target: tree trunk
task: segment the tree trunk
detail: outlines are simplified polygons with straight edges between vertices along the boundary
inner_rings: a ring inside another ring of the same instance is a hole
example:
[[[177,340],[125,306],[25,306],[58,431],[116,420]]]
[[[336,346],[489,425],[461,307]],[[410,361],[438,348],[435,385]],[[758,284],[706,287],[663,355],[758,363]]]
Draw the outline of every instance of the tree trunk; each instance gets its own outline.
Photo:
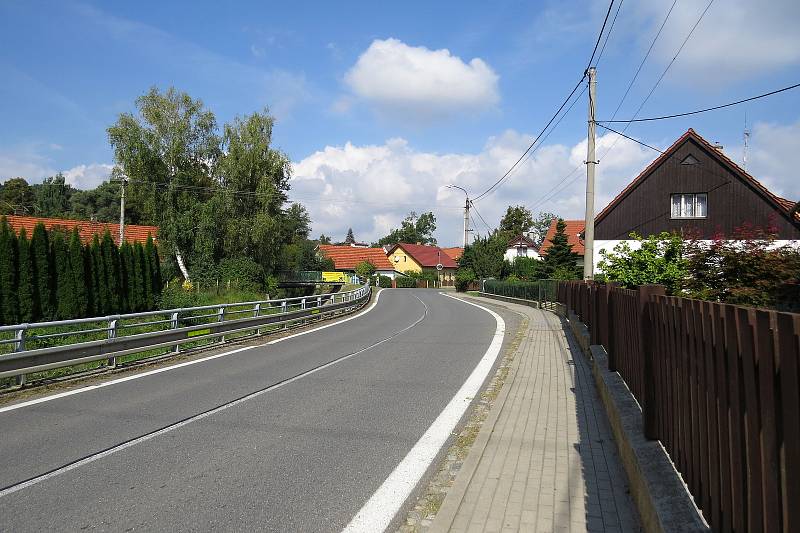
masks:
[[[176,245],[175,250],[176,259],[180,270],[184,277],[186,281],[191,281],[189,275],[188,270],[187,270],[181,255],[180,251]]]

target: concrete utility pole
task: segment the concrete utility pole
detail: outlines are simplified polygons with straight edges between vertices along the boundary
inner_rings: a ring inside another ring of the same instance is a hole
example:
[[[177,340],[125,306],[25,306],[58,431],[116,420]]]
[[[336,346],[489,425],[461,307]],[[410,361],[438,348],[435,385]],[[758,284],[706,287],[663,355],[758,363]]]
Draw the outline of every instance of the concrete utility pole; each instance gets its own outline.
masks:
[[[119,237],[119,245],[121,246],[124,241],[124,235],[125,213],[125,182],[127,178],[123,175],[120,179],[121,187],[120,210]]]
[[[466,247],[469,241],[469,218],[470,202],[467,191],[461,187],[451,184],[446,186],[449,188],[455,188],[460,190],[465,193],[464,221],[463,230],[463,247]]]
[[[595,119],[596,95],[596,70],[593,66],[587,70],[589,81],[589,107],[588,130],[587,158],[586,162],[587,170],[584,245],[585,250],[584,259],[584,268],[583,277],[588,280],[593,278],[594,225],[594,202],[595,168],[597,163],[595,149],[596,126]]]

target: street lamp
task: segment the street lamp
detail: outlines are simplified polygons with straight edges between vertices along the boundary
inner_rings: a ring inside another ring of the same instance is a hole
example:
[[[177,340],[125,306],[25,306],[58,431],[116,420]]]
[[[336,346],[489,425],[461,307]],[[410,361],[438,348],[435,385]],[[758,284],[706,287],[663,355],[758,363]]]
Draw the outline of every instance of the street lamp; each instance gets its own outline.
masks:
[[[464,217],[464,228],[463,243],[464,249],[468,245],[469,223],[469,214],[470,202],[469,198],[468,193],[465,189],[459,186],[453,184],[449,184],[445,187],[453,189],[458,189],[465,193],[466,200],[465,198]]]

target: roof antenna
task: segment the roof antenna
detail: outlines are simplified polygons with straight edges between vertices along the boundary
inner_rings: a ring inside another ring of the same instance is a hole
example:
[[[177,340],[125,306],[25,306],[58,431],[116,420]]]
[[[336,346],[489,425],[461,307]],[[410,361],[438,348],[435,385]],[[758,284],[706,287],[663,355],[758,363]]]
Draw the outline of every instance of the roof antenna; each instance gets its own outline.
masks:
[[[748,127],[747,113],[745,110],[745,118],[743,136],[743,170],[747,171],[747,165],[748,147],[750,135],[750,131]]]

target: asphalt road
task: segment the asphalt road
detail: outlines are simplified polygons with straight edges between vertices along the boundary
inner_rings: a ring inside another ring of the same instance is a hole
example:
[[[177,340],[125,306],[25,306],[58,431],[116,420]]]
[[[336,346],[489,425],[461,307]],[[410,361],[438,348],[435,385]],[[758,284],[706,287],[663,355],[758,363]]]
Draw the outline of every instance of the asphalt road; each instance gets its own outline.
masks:
[[[355,320],[276,343],[50,401],[0,413],[0,531],[83,530],[200,530],[339,531],[345,526],[405,456],[461,386],[486,351],[497,326],[494,318],[484,311],[429,290],[385,290],[374,309]],[[274,388],[276,384],[357,351],[361,353]]]

